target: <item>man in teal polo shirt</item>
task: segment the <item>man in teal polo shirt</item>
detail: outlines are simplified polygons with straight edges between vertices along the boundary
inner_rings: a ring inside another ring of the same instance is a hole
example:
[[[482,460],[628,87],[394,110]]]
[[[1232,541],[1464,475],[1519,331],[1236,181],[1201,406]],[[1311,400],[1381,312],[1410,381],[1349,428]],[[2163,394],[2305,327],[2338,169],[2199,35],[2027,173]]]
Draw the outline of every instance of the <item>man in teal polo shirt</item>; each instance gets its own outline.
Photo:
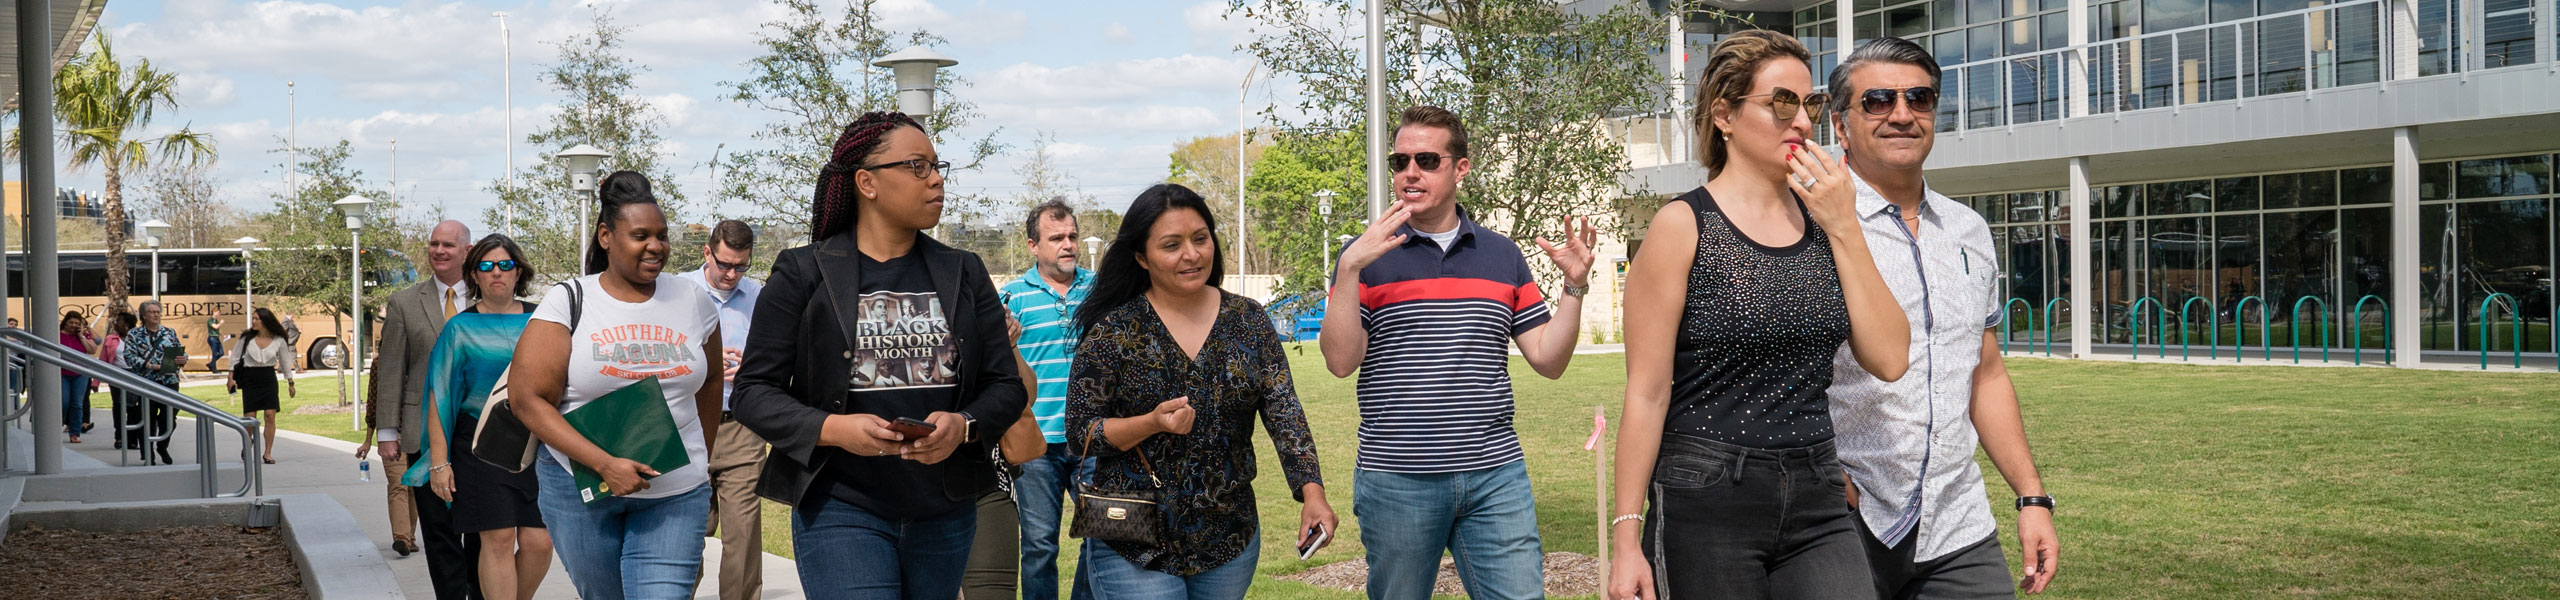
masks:
[[[1024,463],[1013,485],[1020,518],[1020,599],[1025,600],[1056,600],[1058,596],[1056,561],[1062,509],[1061,499],[1069,492],[1080,463],[1080,449],[1066,446],[1063,414],[1074,351],[1081,337],[1073,327],[1073,315],[1086,298],[1094,279],[1092,272],[1078,267],[1078,229],[1073,209],[1061,200],[1053,199],[1034,207],[1026,217],[1025,232],[1036,266],[1000,290],[1007,309],[1020,327],[1017,349],[1030,370],[1025,379],[1037,382],[1031,411],[1048,445],[1045,455]],[[1084,570],[1079,568],[1071,600],[1086,600],[1091,597]]]

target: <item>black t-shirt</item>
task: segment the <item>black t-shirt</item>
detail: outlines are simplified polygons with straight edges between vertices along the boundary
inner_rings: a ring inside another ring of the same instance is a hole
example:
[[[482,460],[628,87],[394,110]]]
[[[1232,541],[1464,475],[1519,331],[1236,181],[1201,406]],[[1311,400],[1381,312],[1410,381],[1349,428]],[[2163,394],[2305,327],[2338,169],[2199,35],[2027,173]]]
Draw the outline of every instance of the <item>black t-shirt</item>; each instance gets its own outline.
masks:
[[[949,330],[948,311],[934,290],[920,251],[883,262],[859,255],[862,295],[857,304],[855,345],[849,378],[850,412],[892,420],[902,417],[921,419],[934,412],[957,410],[958,377],[957,346]],[[944,495],[943,468],[895,456],[861,456],[830,446],[819,449],[821,463],[828,466],[818,474],[830,496],[888,518],[917,518],[941,515],[961,506]]]
[[[1810,446],[1834,439],[1827,403],[1833,359],[1851,332],[1831,246],[1807,213],[1803,237],[1785,246],[1768,246],[1741,234],[1702,187],[1680,198],[1696,211],[1699,233],[1693,266],[1687,276],[1684,305],[1675,349],[1671,404],[1665,431],[1753,448],[1777,449]]]

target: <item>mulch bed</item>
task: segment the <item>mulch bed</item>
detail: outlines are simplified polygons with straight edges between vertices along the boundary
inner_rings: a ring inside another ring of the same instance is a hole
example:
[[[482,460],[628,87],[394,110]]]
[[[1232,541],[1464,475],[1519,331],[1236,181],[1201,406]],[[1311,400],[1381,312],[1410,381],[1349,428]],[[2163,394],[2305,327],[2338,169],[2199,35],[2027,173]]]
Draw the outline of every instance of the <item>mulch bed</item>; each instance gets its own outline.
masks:
[[[1546,593],[1550,597],[1589,595],[1598,593],[1599,562],[1589,556],[1567,552],[1553,552],[1545,555],[1544,562]],[[1279,577],[1321,587],[1355,591],[1364,591],[1367,577],[1366,561],[1354,558],[1318,567],[1296,574]],[[1466,595],[1452,559],[1443,557],[1433,593],[1437,595]]]
[[[276,532],[266,528],[250,529],[226,526],[168,528],[139,532],[107,533],[31,528],[10,534],[0,546],[0,598],[53,600],[163,598],[274,599],[307,598],[289,550]]]

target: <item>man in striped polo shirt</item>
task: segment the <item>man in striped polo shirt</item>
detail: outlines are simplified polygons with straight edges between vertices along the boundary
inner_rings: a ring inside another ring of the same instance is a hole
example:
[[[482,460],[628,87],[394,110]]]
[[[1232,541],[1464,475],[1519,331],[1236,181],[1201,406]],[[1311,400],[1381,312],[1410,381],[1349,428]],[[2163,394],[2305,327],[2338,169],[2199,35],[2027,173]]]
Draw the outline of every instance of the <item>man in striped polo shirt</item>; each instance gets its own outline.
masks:
[[[1418,600],[1430,597],[1444,550],[1453,556],[1468,594],[1479,600],[1544,597],[1543,571],[1535,504],[1514,422],[1508,350],[1515,339],[1526,362],[1543,377],[1560,378],[1573,356],[1597,231],[1582,219],[1562,244],[1538,241],[1565,279],[1551,311],[1516,243],[1474,222],[1454,201],[1461,180],[1471,167],[1466,129],[1459,117],[1439,107],[1419,106],[1404,110],[1388,160],[1396,203],[1342,252],[1319,340],[1328,369],[1339,378],[1358,372],[1357,394],[1361,417],[1354,503],[1369,566],[1368,597],[1383,600]]]
[[[1075,347],[1080,340],[1072,316],[1086,298],[1094,279],[1092,272],[1078,267],[1078,227],[1072,208],[1062,200],[1052,199],[1033,208],[1026,217],[1025,232],[1036,265],[1000,290],[1007,309],[1019,328],[1016,346],[1022,361],[1029,367],[1024,379],[1036,386],[1031,411],[1048,445],[1045,454],[1021,465],[1021,474],[1013,481],[1020,520],[1020,592],[1022,600],[1056,600],[1058,586],[1056,564],[1062,502],[1080,463],[1077,450],[1065,444],[1063,411]],[[1083,569],[1079,569],[1071,599],[1085,600],[1091,597]]]

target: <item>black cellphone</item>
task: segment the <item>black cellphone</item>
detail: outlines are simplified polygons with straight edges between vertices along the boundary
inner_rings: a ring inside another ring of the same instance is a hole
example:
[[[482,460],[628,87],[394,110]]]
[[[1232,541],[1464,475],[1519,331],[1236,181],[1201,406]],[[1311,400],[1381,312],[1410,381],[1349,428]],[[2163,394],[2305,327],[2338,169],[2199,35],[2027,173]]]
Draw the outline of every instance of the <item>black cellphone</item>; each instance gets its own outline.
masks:
[[[1320,525],[1308,528],[1306,541],[1298,547],[1299,556],[1302,561],[1309,559],[1316,550],[1322,547],[1329,538],[1329,531]]]
[[[932,434],[938,427],[932,423],[912,418],[902,417],[893,420],[887,428],[903,435],[910,441],[918,440]]]

